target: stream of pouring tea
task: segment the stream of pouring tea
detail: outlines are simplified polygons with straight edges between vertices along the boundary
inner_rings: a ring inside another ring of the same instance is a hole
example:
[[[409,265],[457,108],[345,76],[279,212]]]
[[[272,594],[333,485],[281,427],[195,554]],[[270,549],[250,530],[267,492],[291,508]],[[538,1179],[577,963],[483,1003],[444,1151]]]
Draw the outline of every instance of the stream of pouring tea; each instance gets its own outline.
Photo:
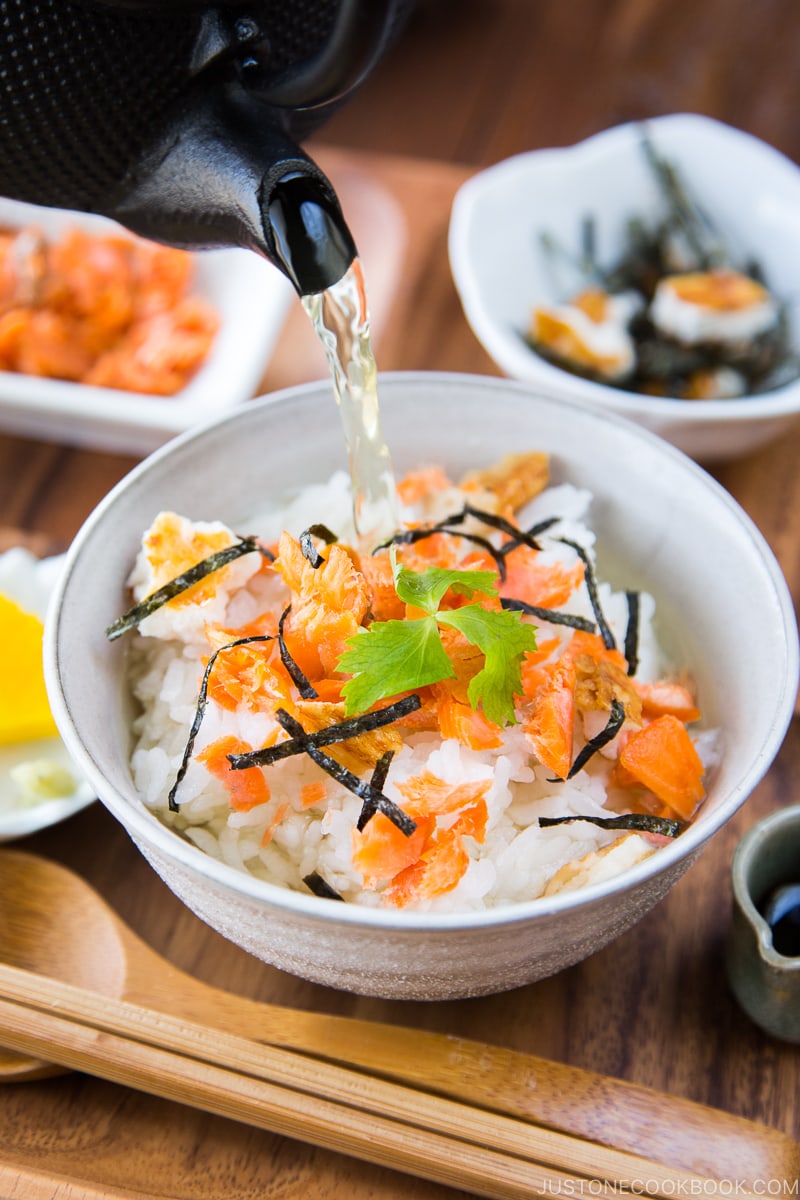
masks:
[[[391,536],[400,526],[395,478],[389,450],[381,432],[376,365],[371,343],[368,309],[362,267],[356,257],[340,281],[325,291],[302,297],[302,302],[325,351],[331,371],[335,398],[340,411],[348,453],[353,495],[353,513],[356,530],[361,540],[372,547]]]

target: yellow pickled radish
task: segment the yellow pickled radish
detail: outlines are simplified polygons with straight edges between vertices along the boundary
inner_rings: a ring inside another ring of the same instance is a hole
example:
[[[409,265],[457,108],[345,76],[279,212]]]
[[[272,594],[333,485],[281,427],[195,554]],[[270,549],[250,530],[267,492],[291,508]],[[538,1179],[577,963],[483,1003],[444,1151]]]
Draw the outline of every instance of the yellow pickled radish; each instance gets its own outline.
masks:
[[[39,618],[27,612],[5,596],[0,595],[0,745],[25,742],[41,738],[58,736],[49,706],[44,681],[42,654],[43,624]]]

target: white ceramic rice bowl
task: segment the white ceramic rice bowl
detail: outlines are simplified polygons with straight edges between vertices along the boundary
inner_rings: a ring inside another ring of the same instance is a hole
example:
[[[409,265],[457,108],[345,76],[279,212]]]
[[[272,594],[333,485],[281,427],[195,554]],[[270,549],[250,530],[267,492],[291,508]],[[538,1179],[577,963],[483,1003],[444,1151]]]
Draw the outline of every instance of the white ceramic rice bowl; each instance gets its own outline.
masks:
[[[382,420],[398,473],[437,460],[457,474],[526,447],[550,452],[554,479],[578,482],[596,495],[590,521],[598,536],[600,573],[620,587],[648,587],[658,602],[659,635],[676,663],[689,666],[696,676],[706,723],[723,731],[722,761],[708,780],[708,799],[692,828],[624,876],[577,892],[469,914],[422,914],[345,905],[264,883],[211,858],[163,825],[141,802],[132,783],[130,767],[132,705],[126,690],[124,639],[110,645],[103,631],[126,607],[124,585],[144,529],[160,509],[174,509],[199,520],[220,518],[245,535],[248,516],[299,485],[325,481],[347,462],[338,413],[327,381],[277,393],[164,447],[130,473],[95,510],[74,541],[47,624],[45,652],[48,687],[56,722],[76,763],[167,885],[206,923],[265,962],[319,983],[364,994],[426,1000],[495,993],[545,977],[591,954],[633,925],[668,891],[719,827],[738,809],[772,763],[793,712],[798,672],[797,632],[791,600],[780,569],[761,535],[724,490],[689,460],[655,436],[585,404],[541,397],[523,385],[495,379],[442,374],[394,374],[381,377]]]

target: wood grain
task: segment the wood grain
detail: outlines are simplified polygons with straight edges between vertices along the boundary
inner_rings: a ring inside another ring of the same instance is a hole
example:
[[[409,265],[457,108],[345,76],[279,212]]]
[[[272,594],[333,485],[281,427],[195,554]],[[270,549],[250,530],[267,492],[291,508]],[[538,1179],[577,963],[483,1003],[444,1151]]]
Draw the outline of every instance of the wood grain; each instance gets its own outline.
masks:
[[[254,1047],[233,1046],[234,1058],[216,1059],[217,1049],[231,1036],[302,1054],[298,1063],[284,1053],[260,1052],[258,1077],[308,1092],[359,1107],[373,1099],[369,1110],[396,1118],[403,1091],[382,1089],[383,1079],[410,1089],[411,1107],[402,1118],[463,1139],[471,1128],[480,1142],[501,1146],[504,1126],[493,1129],[490,1113],[524,1122],[523,1146],[541,1145],[541,1162],[578,1169],[577,1145],[591,1143],[591,1163],[620,1182],[619,1170],[657,1176],[663,1166],[723,1181],[735,1156],[742,1185],[752,1188],[771,1172],[789,1175],[800,1169],[800,1144],[779,1132],[718,1110],[496,1045],[380,1022],[267,1004],[211,986],[177,969],[138,937],[79,875],[41,856],[0,848],[0,975],[0,1039],[10,1047],[14,1032],[57,1062],[116,1079],[120,1053],[110,1054],[107,1043],[78,1042],[73,1029],[53,1029],[53,1015],[162,1047],[161,1036],[173,1031],[165,1047],[229,1069],[248,1065]],[[461,1104],[462,1114],[443,1132],[436,1123],[441,1099]],[[154,1074],[124,1075],[125,1081],[150,1091]],[[204,1093],[199,1106],[217,1111],[214,1091]],[[187,1048],[185,1026],[202,1025]],[[21,1079],[26,1060],[17,1058],[16,1071]],[[136,1008],[119,1010],[118,1000]],[[330,1072],[335,1063],[347,1071]],[[225,1080],[226,1092],[237,1082]],[[269,1129],[270,1109],[263,1116]]]
[[[0,1026],[7,1044],[148,1092],[325,1147],[342,1147],[349,1155],[394,1167],[418,1177],[449,1182],[492,1200],[524,1200],[535,1191],[566,1191],[568,1186],[591,1180],[622,1190],[646,1179],[646,1194],[664,1198],[688,1191],[698,1195],[711,1175],[705,1170],[699,1174],[566,1134],[541,1124],[510,1117],[471,1103],[466,1095],[456,1100],[220,1031],[0,963]],[[772,1167],[776,1174],[787,1175],[800,1167],[798,1147],[775,1145]],[[739,1132],[743,1160],[748,1157],[749,1139],[760,1146],[760,1132],[741,1124]],[[714,1112],[697,1109],[696,1120],[713,1138],[718,1129]],[[756,1195],[743,1180],[737,1194],[746,1198]],[[665,1097],[660,1118],[669,1121],[669,1102]]]
[[[800,67],[800,18],[792,0],[702,0],[582,0],[578,6],[558,0],[418,0],[403,38],[358,94],[317,135],[335,146],[482,166],[527,149],[569,144],[616,123],[687,110],[724,120],[772,143],[796,162],[800,157],[800,128],[792,116]]]
[[[406,223],[400,272],[386,232],[387,253],[370,227],[367,277],[386,271],[372,306],[380,330],[378,354],[381,369],[446,369],[498,374],[467,328],[448,269],[446,235],[451,195],[470,170],[520,150],[572,142],[615,121],[673,111],[698,111],[732,122],[800,161],[797,84],[800,73],[800,23],[795,0],[581,0],[421,0],[408,29],[382,68],[315,138],[311,147],[338,186],[346,179],[353,192],[385,187]],[[771,1039],[750,1023],[734,1003],[724,979],[723,948],[730,915],[729,863],[738,838],[760,817],[798,798],[800,735],[794,721],[775,764],[750,799],[663,902],[628,933],[581,964],[540,983],[499,996],[441,1004],[382,1002],[329,991],[261,965],[201,925],[161,884],[111,816],[98,805],[24,844],[85,874],[140,935],[179,966],[212,983],[254,998],[483,1040],[720,1108],[800,1137],[800,1048]],[[24,1200],[265,1200],[463,1200],[464,1192],[339,1155],[79,1074],[0,1089],[0,1196]],[[65,542],[134,459],[49,444],[44,430],[40,441],[0,436],[0,524]],[[712,472],[757,522],[779,558],[797,605],[800,593],[800,429],[775,445]],[[295,306],[262,383],[272,389],[323,374],[309,355],[304,316]],[[355,234],[380,211],[378,202],[364,205]]]

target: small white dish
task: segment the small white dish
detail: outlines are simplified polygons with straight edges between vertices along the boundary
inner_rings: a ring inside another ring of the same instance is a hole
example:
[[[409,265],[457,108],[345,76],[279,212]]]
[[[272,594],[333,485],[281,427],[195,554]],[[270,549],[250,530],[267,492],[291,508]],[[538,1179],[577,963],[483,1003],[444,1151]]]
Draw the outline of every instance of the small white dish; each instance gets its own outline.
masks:
[[[162,397],[0,371],[0,428],[8,433],[140,456],[150,452],[175,435],[222,414],[254,395],[295,293],[290,283],[274,266],[249,250],[222,249],[196,252],[193,292],[213,305],[222,322],[209,357],[187,386],[174,396]],[[48,236],[56,237],[73,226],[90,233],[130,235],[116,223],[101,217],[69,211],[43,208],[0,198],[0,227],[13,228],[35,225]]]
[[[32,834],[66,819],[95,801],[96,793],[87,782],[79,777],[60,738],[46,738],[20,745],[0,747],[0,843],[15,840]],[[43,763],[64,769],[73,776],[75,783],[74,791],[52,798],[20,802],[18,790],[14,783],[13,772],[18,766],[32,762]]]
[[[95,800],[97,794],[80,775],[60,738],[53,736],[20,743],[0,745],[0,843],[26,836],[66,819]],[[61,575],[65,559],[64,555],[38,559],[23,547],[15,547],[0,555],[0,594],[44,621],[51,595]],[[20,772],[30,773],[42,768],[47,772],[55,770],[72,782],[73,787],[62,794],[44,798],[34,795],[18,776]]]
[[[664,213],[664,201],[641,147],[641,124],[631,123],[604,131],[575,146],[526,152],[494,165],[469,179],[455,196],[449,232],[449,254],[453,277],[470,327],[495,363],[511,378],[534,384],[551,395],[573,397],[634,420],[698,459],[720,460],[751,452],[785,431],[800,411],[800,379],[765,394],[726,400],[681,400],[647,396],[581,378],[543,360],[523,340],[534,304],[559,300],[538,241],[542,231],[551,234],[564,246],[578,248],[583,217],[595,217],[598,261],[611,265],[623,249],[627,219],[637,217],[653,222]],[[754,137],[707,117],[680,113],[645,122],[656,151],[673,164],[732,250],[760,262],[772,293],[793,307],[790,316],[794,352],[800,351],[800,169],[782,154]]]

